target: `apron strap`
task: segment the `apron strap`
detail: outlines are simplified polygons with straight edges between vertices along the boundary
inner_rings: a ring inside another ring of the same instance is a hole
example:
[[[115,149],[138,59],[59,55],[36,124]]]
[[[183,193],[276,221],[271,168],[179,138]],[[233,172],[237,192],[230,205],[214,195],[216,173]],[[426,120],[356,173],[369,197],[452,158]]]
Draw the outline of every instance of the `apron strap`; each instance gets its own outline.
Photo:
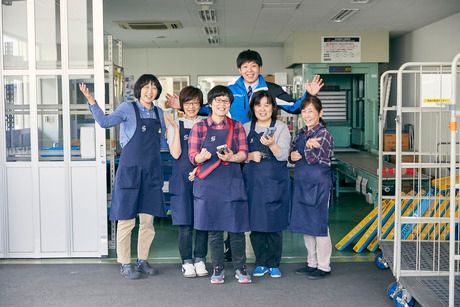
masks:
[[[217,168],[220,164],[222,161],[224,165],[228,165],[229,163],[228,161],[224,161],[224,162],[219,159],[216,161],[208,167],[205,171],[201,171],[201,166],[200,164],[197,168],[196,175],[199,179],[203,179],[208,176],[211,172]],[[226,140],[228,149],[229,148],[231,148],[231,145],[233,137],[233,123],[232,119],[228,118],[227,119],[229,123],[229,131],[227,136],[227,140]]]

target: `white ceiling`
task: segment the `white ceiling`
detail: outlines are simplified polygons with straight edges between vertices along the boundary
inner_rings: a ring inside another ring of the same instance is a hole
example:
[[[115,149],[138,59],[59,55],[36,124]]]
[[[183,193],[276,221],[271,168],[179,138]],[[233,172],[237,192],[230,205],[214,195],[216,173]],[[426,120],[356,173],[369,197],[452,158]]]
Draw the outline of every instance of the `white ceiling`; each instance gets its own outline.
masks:
[[[220,47],[260,47],[281,46],[292,32],[325,31],[389,31],[392,37],[414,30],[454,14],[460,11],[460,0],[373,0],[368,4],[352,4],[350,0],[215,0],[211,8],[216,9],[217,23],[220,34]],[[177,47],[209,47],[204,28],[205,24],[200,20],[198,12],[199,6],[192,0],[104,0],[104,30],[125,43],[126,47],[162,47],[166,48]],[[112,21],[129,21],[127,20],[178,21],[182,23],[184,29],[172,30],[124,30]],[[342,8],[360,8],[358,12],[342,23],[334,23],[329,20]],[[262,3],[300,3],[299,9],[289,8],[262,8]]]

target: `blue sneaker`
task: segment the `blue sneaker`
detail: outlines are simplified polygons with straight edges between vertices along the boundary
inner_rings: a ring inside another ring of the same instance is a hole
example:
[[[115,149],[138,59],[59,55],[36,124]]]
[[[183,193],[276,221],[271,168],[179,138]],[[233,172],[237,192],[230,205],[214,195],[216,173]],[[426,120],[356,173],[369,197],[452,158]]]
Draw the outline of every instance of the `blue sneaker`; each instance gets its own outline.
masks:
[[[270,275],[273,278],[281,278],[282,276],[282,274],[279,268],[271,268],[269,269]]]
[[[252,275],[255,276],[259,277],[263,276],[270,271],[269,270],[267,267],[263,266],[257,266],[254,270]]]

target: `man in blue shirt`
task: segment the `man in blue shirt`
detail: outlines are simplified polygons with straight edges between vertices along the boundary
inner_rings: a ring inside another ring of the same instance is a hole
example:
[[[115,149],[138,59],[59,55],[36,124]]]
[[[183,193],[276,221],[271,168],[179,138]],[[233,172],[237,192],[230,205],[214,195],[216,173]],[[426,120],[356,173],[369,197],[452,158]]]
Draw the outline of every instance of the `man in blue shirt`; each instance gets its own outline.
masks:
[[[289,113],[300,114],[299,108],[302,101],[308,94],[315,96],[324,85],[322,80],[319,75],[315,75],[312,81],[307,81],[305,86],[306,91],[302,97],[296,100],[289,94],[284,91],[282,87],[274,83],[265,81],[263,77],[260,73],[262,68],[262,59],[259,53],[256,51],[248,49],[239,54],[236,61],[240,76],[235,83],[229,86],[229,87],[235,97],[230,109],[231,118],[242,122],[243,124],[249,121],[248,115],[250,99],[255,92],[264,90],[269,92],[273,99],[281,109]],[[167,94],[166,97],[170,106],[179,110],[178,96]],[[200,113],[208,114],[209,110],[207,105],[200,110]]]

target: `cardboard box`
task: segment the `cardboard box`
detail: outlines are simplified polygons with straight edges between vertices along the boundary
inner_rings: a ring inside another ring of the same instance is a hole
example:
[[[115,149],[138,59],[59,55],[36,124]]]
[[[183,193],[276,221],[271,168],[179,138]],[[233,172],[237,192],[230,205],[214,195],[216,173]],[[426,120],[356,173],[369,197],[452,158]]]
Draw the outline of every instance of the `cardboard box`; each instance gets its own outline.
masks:
[[[418,162],[418,156],[410,155],[404,155],[401,157],[402,163],[409,163]],[[395,162],[396,164],[396,156],[390,156],[389,158],[389,162],[394,164]]]
[[[396,134],[394,133],[384,133],[384,141],[383,148],[384,146],[384,151],[395,151],[396,149]],[[407,133],[402,133],[401,138],[402,136],[402,150],[405,151],[409,150],[409,134]]]

